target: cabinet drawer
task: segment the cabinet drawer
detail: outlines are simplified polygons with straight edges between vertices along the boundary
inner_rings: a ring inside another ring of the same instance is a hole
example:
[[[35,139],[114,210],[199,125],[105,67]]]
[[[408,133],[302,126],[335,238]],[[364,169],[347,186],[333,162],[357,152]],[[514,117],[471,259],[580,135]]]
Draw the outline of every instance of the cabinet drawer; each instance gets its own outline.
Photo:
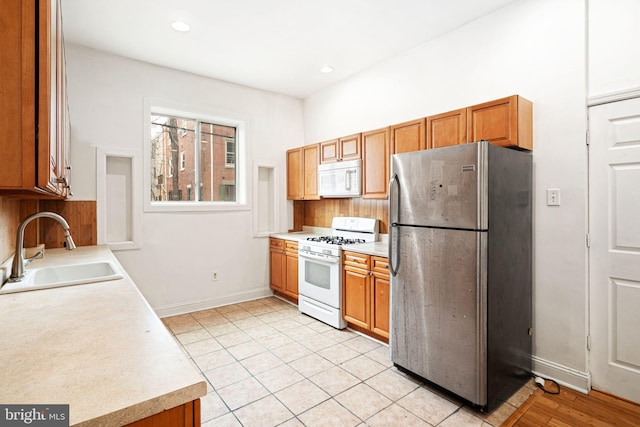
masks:
[[[378,272],[389,275],[389,271],[388,258],[386,258],[373,256],[371,257],[372,261],[372,270]]]
[[[297,241],[293,241],[285,240],[284,243],[285,251],[290,253],[294,253],[297,254],[298,250],[298,243]]]
[[[273,249],[284,249],[284,241],[280,239],[276,239],[272,238],[270,240],[270,248]]]
[[[369,270],[369,256],[357,253],[344,251],[344,262],[345,266],[353,266],[364,269]]]

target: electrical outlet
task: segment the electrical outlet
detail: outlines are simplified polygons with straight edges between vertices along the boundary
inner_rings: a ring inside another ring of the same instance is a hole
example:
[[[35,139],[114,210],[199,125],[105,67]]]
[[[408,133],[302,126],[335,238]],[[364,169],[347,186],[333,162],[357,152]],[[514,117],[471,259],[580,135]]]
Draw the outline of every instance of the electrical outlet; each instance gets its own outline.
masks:
[[[547,189],[547,205],[550,206],[560,206],[560,189]]]
[[[211,274],[211,281],[217,281],[218,279],[218,272],[216,271],[212,271]]]

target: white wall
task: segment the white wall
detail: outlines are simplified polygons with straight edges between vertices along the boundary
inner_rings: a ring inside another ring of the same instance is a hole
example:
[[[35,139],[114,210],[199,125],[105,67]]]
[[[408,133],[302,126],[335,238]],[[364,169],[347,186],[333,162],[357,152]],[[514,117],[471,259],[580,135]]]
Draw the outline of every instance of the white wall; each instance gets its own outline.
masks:
[[[75,200],[96,200],[96,146],[135,149],[143,153],[144,129],[149,119],[144,116],[144,98],[151,98],[197,106],[205,106],[211,110],[248,118],[247,128],[249,201],[252,201],[253,161],[258,160],[277,165],[278,175],[280,222],[277,226],[278,231],[286,231],[289,207],[284,195],[286,169],[284,150],[303,144],[302,100],[202,77],[71,45],[66,48],[70,115],[72,126],[72,188]],[[269,293],[268,238],[252,238],[253,211],[230,212],[168,213],[144,213],[142,221],[143,234],[141,250],[117,251],[116,255],[154,309],[163,314],[178,312],[238,301]],[[219,280],[211,283],[209,274],[213,270],[219,271]]]
[[[589,16],[589,96],[596,96],[624,90],[640,89],[640,0],[588,0]]]
[[[586,354],[586,252],[585,243],[586,151],[585,146],[586,112],[585,2],[578,0],[523,0],[467,25],[394,59],[381,64],[307,98],[304,103],[305,143],[312,143],[357,132],[365,131],[518,93],[532,101],[534,109],[534,368],[539,372],[583,389],[588,386]],[[559,208],[546,206],[546,188],[560,188],[562,204]]]

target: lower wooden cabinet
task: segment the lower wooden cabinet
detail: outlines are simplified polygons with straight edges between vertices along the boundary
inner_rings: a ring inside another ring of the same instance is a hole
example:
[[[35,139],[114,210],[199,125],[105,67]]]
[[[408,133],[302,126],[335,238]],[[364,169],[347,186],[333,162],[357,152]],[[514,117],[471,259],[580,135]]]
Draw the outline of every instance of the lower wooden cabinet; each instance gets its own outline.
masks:
[[[278,294],[296,303],[298,298],[298,242],[272,238],[270,240],[270,287]]]
[[[126,427],[201,427],[200,399],[195,400],[173,408],[169,409],[157,414],[134,422],[127,425]]]
[[[390,279],[387,258],[367,255],[348,251],[343,251],[343,317],[353,329],[387,342],[389,337],[390,295]]]

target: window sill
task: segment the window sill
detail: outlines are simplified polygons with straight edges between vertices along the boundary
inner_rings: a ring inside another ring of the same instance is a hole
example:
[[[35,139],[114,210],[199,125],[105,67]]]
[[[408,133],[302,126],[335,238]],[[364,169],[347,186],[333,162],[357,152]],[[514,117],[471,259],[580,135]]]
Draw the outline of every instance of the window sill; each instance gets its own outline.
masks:
[[[246,211],[250,210],[250,206],[245,203],[213,202],[186,202],[149,202],[145,207],[145,212],[209,212],[224,211],[228,212],[233,211]]]

